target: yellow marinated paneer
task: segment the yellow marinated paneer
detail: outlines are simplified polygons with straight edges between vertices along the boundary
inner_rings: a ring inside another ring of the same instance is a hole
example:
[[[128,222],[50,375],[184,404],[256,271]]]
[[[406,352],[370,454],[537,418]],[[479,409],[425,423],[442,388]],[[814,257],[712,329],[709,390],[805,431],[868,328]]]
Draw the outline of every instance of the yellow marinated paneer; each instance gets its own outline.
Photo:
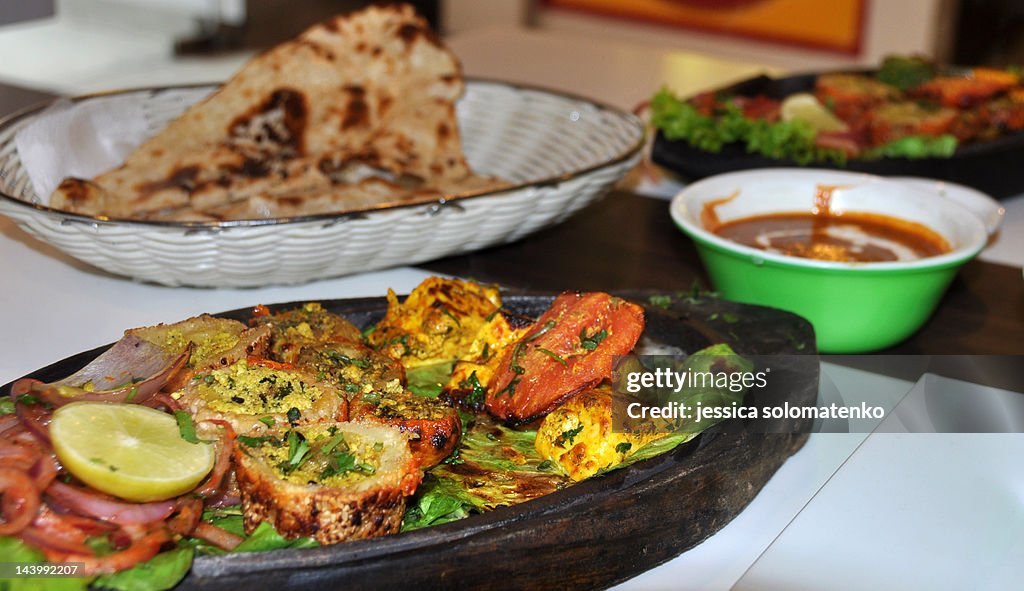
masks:
[[[513,346],[530,327],[513,328],[504,315],[499,313],[493,316],[480,330],[476,339],[466,353],[454,364],[451,376],[443,389],[443,398],[470,408],[482,408],[484,397],[501,360],[504,349]]]
[[[568,400],[545,417],[537,433],[535,448],[544,458],[557,464],[565,474],[574,480],[580,481],[596,474],[601,470],[617,465],[648,443],[665,436],[666,433],[648,433],[638,434],[613,432],[613,393],[608,389],[596,389],[583,392]]]
[[[480,333],[499,312],[501,305],[499,290],[468,281],[431,277],[416,287],[403,302],[399,302],[396,293],[388,291],[388,309],[385,316],[367,337],[370,344],[379,350],[402,362],[408,368],[456,359],[465,355],[479,339]]]

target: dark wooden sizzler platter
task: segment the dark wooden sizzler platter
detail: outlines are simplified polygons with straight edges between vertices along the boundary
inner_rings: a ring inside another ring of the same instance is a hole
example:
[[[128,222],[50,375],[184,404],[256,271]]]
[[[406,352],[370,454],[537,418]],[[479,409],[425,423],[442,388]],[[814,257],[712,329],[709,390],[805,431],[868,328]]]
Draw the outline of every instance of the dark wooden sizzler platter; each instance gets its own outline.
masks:
[[[826,162],[808,164],[813,167],[840,169],[889,176],[916,176],[945,180],[969,186],[998,198],[1004,198],[1024,192],[1024,169],[1018,165],[1024,155],[1024,132],[962,146],[949,158],[883,158],[871,160],[850,160],[843,167]],[[739,143],[726,144],[720,152],[709,152],[695,147],[684,141],[669,141],[658,131],[652,149],[652,161],[690,180],[694,180],[721,173],[756,168],[801,166],[791,159],[777,159],[750,153]],[[763,95],[777,100],[796,93],[813,91],[818,74],[802,74],[780,78],[759,76],[742,81],[718,91],[723,94],[746,96]]]
[[[596,477],[535,500],[442,525],[380,538],[309,549],[199,557],[179,588],[211,590],[329,588],[390,589],[396,588],[553,589],[590,589],[610,586],[663,563],[710,537],[743,510],[783,462],[803,446],[807,433],[756,433],[735,420],[722,423],[672,452]],[[815,355],[813,331],[804,319],[778,310],[732,303],[712,298],[661,297],[658,306],[647,304],[647,338],[691,352],[717,342],[727,342],[742,355]],[[323,301],[324,306],[363,327],[382,317],[387,305],[383,298]],[[107,348],[103,347],[59,361],[28,376],[43,380],[59,379],[74,372]],[[551,296],[514,295],[503,298],[507,309],[535,317],[551,303]],[[784,393],[791,404],[813,404],[818,394],[816,369]],[[249,308],[221,315],[247,321]],[[270,306],[274,310],[298,306],[299,302]],[[10,383],[0,393],[9,396]]]

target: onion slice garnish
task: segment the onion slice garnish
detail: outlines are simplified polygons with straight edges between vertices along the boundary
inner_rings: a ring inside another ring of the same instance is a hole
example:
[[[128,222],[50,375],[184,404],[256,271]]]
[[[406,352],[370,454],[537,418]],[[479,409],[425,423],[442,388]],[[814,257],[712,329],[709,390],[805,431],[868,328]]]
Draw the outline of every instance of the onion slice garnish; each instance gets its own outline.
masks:
[[[230,467],[233,453],[236,436],[233,427],[229,422],[218,419],[211,419],[203,422],[216,424],[224,428],[224,432],[219,443],[219,450],[213,470],[203,485],[195,490],[193,494],[201,498],[214,497],[221,489],[225,475]]]
[[[83,543],[77,542],[55,534],[51,531],[35,526],[30,525],[19,532],[18,537],[22,540],[38,548],[55,552],[64,553],[71,553],[87,555],[93,551]]]
[[[177,507],[177,501],[173,500],[147,503],[135,503],[117,500],[55,480],[46,490],[46,495],[54,500],[58,505],[75,513],[122,525],[133,524],[150,524],[167,518]]]
[[[53,413],[43,404],[26,404],[20,401],[18,397],[25,392],[20,392],[26,384],[21,384],[25,380],[20,380],[12,386],[11,395],[14,400],[15,412],[24,428],[37,440],[49,448],[51,443],[48,426]]]
[[[131,541],[129,546],[117,552],[106,555],[67,553],[43,550],[49,560],[53,562],[80,562],[84,564],[77,574],[91,575],[112,573],[127,569],[152,558],[159,552],[162,545],[171,540],[171,535],[164,526],[147,531],[137,532],[129,532],[131,536]]]
[[[180,370],[185,366],[191,354],[191,343],[184,351],[172,353],[155,344],[133,335],[126,335],[105,352],[74,374],[60,381],[48,383],[29,378],[18,380],[12,387],[12,395],[33,394],[51,405],[60,406],[71,402],[85,400],[94,401],[142,403],[156,393]]]
[[[224,550],[232,550],[242,542],[243,538],[214,525],[206,522],[200,522],[196,527],[192,533],[192,537],[198,538],[208,542]]]
[[[200,522],[203,511],[203,501],[199,498],[192,498],[185,496],[179,498],[178,509],[177,514],[167,521],[167,526],[172,533],[183,535],[189,535],[196,527]]]
[[[149,399],[142,402],[143,405],[152,408],[159,410],[163,407],[168,412],[172,414],[177,411],[183,408],[181,403],[173,398],[171,395],[165,392],[158,392],[150,397]]]
[[[3,520],[0,524],[0,535],[7,535],[16,534],[30,525],[37,515],[40,505],[40,497],[34,481],[26,472],[11,468],[0,468],[0,493],[3,497],[0,501],[0,510]]]
[[[50,486],[57,476],[60,469],[60,465],[54,455],[45,453],[40,455],[36,462],[29,471],[29,475],[33,478],[38,491],[43,491]]]
[[[20,420],[16,414],[7,414],[9,415],[0,416],[0,435],[3,435],[12,430],[20,424]]]

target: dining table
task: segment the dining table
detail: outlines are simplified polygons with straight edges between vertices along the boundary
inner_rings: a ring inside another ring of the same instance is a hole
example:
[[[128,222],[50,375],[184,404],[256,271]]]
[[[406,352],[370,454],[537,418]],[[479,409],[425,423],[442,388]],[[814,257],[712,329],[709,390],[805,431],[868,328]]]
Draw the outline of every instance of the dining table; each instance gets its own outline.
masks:
[[[664,564],[619,584],[620,589],[713,589],[1014,588],[1024,583],[1024,543],[1018,533],[1024,523],[1024,474],[1018,469],[1024,441],[1018,433],[914,433],[886,419],[863,428],[812,433],[803,448],[786,461],[743,511],[711,537]],[[508,244],[418,264],[293,285],[238,289],[170,287],[132,281],[91,267],[28,235],[8,219],[0,219],[0,257],[5,279],[0,294],[0,385],[66,357],[116,341],[125,329],[262,304],[376,296],[388,292],[406,293],[431,274],[465,278],[520,291],[543,293],[596,290],[638,293],[716,296],[693,243],[673,224],[665,197],[624,183],[564,222]],[[1020,396],[1024,347],[1024,280],[1020,266],[978,259],[964,265],[927,323],[906,340],[880,352],[848,358],[822,356],[822,376],[830,391],[880,400],[892,414],[925,386],[958,396],[1012,401]],[[0,115],[56,95],[52,92],[0,83]],[[892,359],[936,359],[918,376],[886,363]],[[573,82],[587,95],[586,79]]]

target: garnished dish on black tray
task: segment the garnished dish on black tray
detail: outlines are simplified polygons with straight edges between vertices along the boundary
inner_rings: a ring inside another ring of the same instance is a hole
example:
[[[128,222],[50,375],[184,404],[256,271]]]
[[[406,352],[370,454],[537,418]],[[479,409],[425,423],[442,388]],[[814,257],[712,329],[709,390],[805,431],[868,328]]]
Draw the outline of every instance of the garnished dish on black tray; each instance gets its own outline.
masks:
[[[762,76],[684,99],[662,89],[651,100],[651,122],[658,131],[653,154],[654,161],[689,178],[754,167],[806,165],[833,167],[882,174],[934,177],[959,182],[1001,196],[1024,190],[1024,179],[1003,169],[996,175],[1010,178],[986,178],[1004,164],[1018,157],[1024,148],[1024,87],[1017,68],[941,67],[920,57],[888,56],[877,70],[815,73],[776,78]]]
[[[611,426],[613,361],[632,352],[689,353],[688,363],[713,362],[720,369],[746,362],[707,323],[698,334],[666,314],[672,298],[662,297],[646,307],[608,293],[575,293],[508,303],[497,288],[454,279],[429,278],[401,302],[394,293],[370,307],[346,303],[337,314],[330,303],[299,303],[131,329],[114,345],[47,368],[11,384],[0,408],[0,489],[3,495],[0,547],[9,561],[77,565],[77,588],[164,589],[179,583],[199,557],[344,544],[436,526],[547,496],[601,478],[613,489],[624,484],[607,475],[672,451],[718,421],[678,428],[615,432]],[[699,397],[706,404],[742,404],[744,391],[700,389],[676,394]],[[731,331],[743,331],[743,320],[729,311]],[[786,439],[787,456],[803,441]],[[795,333],[808,335],[801,322]]]

